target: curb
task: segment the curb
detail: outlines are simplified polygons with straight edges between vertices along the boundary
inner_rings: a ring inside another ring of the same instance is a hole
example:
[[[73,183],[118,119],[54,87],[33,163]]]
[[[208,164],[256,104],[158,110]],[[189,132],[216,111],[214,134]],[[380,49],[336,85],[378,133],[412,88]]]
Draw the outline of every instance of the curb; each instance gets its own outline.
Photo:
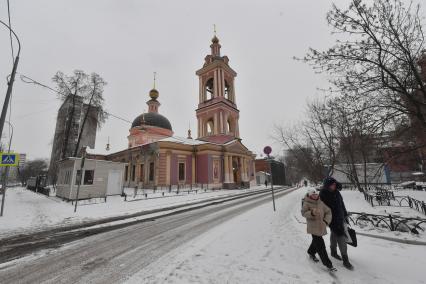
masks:
[[[412,245],[417,245],[426,246],[426,242],[413,240],[401,239],[392,237],[382,236],[356,231],[356,234],[359,235],[373,238],[386,240],[395,242],[400,243]]]

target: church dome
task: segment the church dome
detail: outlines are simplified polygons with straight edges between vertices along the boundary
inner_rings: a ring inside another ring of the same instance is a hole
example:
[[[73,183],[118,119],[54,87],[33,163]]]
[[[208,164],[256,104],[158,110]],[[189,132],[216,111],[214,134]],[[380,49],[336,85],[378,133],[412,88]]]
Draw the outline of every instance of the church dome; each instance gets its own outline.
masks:
[[[150,90],[149,94],[150,98],[155,100],[159,97],[159,93],[157,89],[156,91],[155,87],[154,89]]]
[[[152,113],[146,113],[142,114],[135,118],[135,119],[132,124],[132,128],[144,125],[151,126],[168,129],[168,130],[172,130],[172,127],[170,122],[167,118],[160,114],[151,112]]]
[[[219,41],[218,37],[215,35],[214,36],[212,39],[212,43],[218,43]]]

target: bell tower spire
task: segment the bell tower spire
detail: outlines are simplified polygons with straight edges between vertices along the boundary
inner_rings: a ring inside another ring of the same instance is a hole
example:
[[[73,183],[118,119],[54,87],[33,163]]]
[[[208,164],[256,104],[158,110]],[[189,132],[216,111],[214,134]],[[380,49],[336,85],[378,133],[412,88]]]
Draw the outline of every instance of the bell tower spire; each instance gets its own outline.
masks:
[[[151,89],[149,93],[149,97],[152,98],[148,101],[147,102],[148,108],[148,112],[151,113],[158,113],[158,109],[160,105],[161,105],[157,99],[159,97],[159,93],[157,89],[156,88],[156,72],[154,72],[153,75],[153,89]]]
[[[239,128],[238,124],[239,116],[239,111],[236,105],[234,84],[234,80],[237,74],[228,64],[229,60],[227,56],[220,56],[220,50],[221,46],[216,34],[216,28],[214,25],[214,37],[212,38],[211,53],[205,57],[205,61],[203,67],[196,72],[199,78],[199,104],[196,113],[198,121],[198,139],[220,143],[224,143],[236,138],[239,139]]]
[[[220,51],[221,45],[219,44],[219,40],[217,36],[216,30],[216,26],[214,23],[214,35],[211,41],[212,41],[212,44],[210,45],[211,51],[211,55],[215,57],[220,57]]]

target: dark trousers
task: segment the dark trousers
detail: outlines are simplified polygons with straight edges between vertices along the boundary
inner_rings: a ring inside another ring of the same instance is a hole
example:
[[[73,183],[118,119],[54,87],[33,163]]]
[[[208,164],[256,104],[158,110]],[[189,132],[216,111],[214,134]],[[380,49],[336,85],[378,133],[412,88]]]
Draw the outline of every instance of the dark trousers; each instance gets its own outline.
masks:
[[[348,255],[347,250],[347,246],[346,239],[345,235],[340,236],[335,233],[336,232],[331,231],[330,240],[330,247],[332,251],[336,251],[337,253],[337,245],[343,257]]]
[[[327,267],[331,267],[333,265],[332,264],[328,256],[325,244],[322,236],[318,236],[312,235],[312,241],[308,251],[309,254],[314,255],[318,253],[323,264]]]

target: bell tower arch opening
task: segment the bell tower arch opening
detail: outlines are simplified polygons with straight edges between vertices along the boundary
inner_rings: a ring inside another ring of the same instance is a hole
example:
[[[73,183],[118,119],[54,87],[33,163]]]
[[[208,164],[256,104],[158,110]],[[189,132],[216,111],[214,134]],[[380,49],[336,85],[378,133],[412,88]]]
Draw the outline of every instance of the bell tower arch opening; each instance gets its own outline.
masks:
[[[224,97],[228,100],[232,101],[231,96],[231,86],[225,78],[224,82],[225,82],[224,86],[225,84],[224,93]]]
[[[205,84],[204,93],[204,102],[213,99],[214,93],[214,80],[215,79],[211,78],[210,79],[209,78]]]
[[[209,119],[206,123],[206,133],[209,137],[210,136],[214,134],[214,123],[213,119]]]

